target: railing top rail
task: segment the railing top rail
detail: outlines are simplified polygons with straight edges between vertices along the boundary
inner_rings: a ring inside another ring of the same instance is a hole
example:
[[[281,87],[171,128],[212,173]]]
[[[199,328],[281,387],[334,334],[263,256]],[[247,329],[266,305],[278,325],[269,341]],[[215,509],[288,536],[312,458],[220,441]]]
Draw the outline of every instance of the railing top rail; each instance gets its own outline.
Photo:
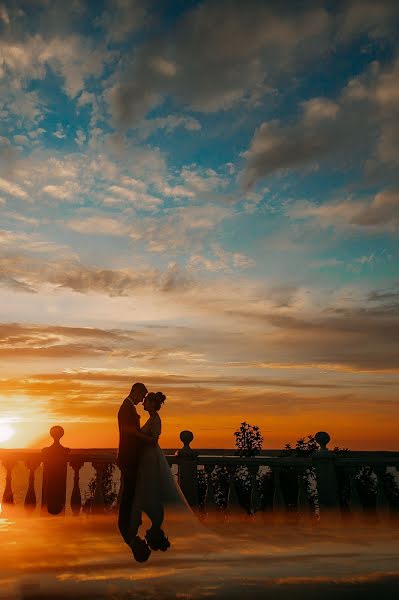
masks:
[[[194,437],[191,431],[181,431],[180,437],[183,447],[179,449],[171,448],[163,450],[170,464],[181,464],[188,459],[200,466],[219,465],[251,466],[292,467],[300,468],[315,465],[318,459],[332,458],[338,468],[345,467],[376,466],[388,466],[399,467],[399,451],[351,451],[341,454],[337,454],[327,449],[327,445],[330,441],[330,435],[325,432],[318,432],[315,436],[320,451],[310,456],[296,456],[282,449],[273,449],[263,450],[256,457],[241,457],[236,454],[234,449],[192,449],[190,445]],[[64,434],[64,429],[58,425],[50,429],[50,435],[53,439],[53,448],[64,448],[63,452],[73,466],[79,463],[91,462],[102,463],[117,463],[118,448],[76,448],[66,449],[59,443]],[[0,462],[11,464],[18,461],[38,461],[43,454],[41,449],[18,448],[20,449],[0,449]]]
[[[339,467],[354,466],[377,466],[381,465],[390,466],[399,466],[399,456],[395,457],[381,457],[377,456],[373,457],[372,456],[368,457],[338,457],[335,464]]]
[[[383,458],[399,458],[399,451],[388,451],[382,450],[364,451],[354,450],[347,453],[344,457],[357,458],[364,458],[368,457]],[[237,457],[235,449],[210,449],[208,448],[202,449],[194,448],[195,452],[201,457]],[[117,455],[118,448],[70,448],[71,454],[102,454]],[[287,457],[286,450],[268,449],[262,450],[256,458],[264,458]],[[42,449],[32,448],[0,448],[0,455],[4,453],[40,453]],[[163,448],[166,455],[174,455],[178,448]],[[342,456],[336,455],[340,458]]]
[[[311,465],[312,462],[311,457],[265,457],[261,456],[253,457],[223,456],[220,457],[216,456],[197,456],[197,463],[200,465],[231,465],[231,464],[239,466],[269,466],[273,465],[278,466],[304,466]]]
[[[304,464],[310,465],[317,455],[302,457],[280,454],[280,456],[260,455],[253,457],[240,457],[233,454],[229,455],[225,454],[220,455],[214,454],[199,454],[195,451],[196,461],[199,465],[219,464],[255,465],[287,465],[291,463],[298,466]],[[334,457],[337,465],[342,466],[380,465],[395,466],[399,465],[399,452],[371,452],[351,453],[341,456],[330,452],[327,456]],[[69,459],[80,460],[84,462],[117,462],[117,449],[99,448],[89,449],[70,449]],[[0,449],[0,460],[8,460],[12,459],[23,460],[41,455],[41,449],[20,449]],[[167,448],[164,452],[169,461],[178,464],[185,458]]]
[[[0,459],[5,458],[16,458],[20,460],[24,459],[25,457],[40,456],[42,451],[39,449],[21,449],[0,449]]]

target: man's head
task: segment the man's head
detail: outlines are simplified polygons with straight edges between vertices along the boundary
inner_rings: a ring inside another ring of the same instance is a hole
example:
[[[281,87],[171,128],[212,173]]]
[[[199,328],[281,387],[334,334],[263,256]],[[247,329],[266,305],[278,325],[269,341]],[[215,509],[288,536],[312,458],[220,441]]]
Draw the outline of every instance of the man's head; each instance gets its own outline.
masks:
[[[128,397],[132,400],[135,405],[136,405],[142,402],[148,391],[146,387],[143,383],[137,382],[132,387]]]

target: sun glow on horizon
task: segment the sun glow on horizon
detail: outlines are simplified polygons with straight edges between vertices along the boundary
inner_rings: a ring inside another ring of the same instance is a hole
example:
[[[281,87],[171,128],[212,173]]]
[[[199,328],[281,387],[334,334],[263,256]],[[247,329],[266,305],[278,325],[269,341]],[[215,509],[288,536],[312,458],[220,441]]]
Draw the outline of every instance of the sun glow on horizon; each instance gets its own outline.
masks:
[[[10,440],[15,434],[15,429],[8,423],[0,423],[0,443]]]

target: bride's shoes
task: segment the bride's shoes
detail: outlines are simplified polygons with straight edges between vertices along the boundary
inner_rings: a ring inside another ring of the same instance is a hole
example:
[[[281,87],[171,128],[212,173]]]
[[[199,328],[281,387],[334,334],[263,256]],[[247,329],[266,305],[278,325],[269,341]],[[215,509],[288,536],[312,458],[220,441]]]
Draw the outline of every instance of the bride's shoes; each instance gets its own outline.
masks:
[[[146,531],[145,538],[149,547],[155,551],[157,550],[166,551],[171,545],[163,530],[159,528],[154,528],[152,527]]]

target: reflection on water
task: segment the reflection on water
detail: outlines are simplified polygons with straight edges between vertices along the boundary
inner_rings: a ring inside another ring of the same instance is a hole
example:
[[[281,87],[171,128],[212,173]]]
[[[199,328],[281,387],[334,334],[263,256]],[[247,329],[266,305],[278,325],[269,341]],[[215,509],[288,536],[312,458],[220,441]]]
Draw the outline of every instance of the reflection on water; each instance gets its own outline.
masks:
[[[394,597],[399,591],[399,527],[388,524],[372,527],[359,524],[349,527],[305,524],[289,525],[265,520],[259,517],[242,521],[237,518],[226,524],[211,518],[207,526],[171,515],[166,518],[164,529],[172,544],[167,552],[153,551],[147,563],[137,563],[119,535],[115,515],[100,516],[26,518],[17,514],[0,519],[1,564],[0,569],[0,599],[33,599],[90,598],[116,600],[135,598],[177,598],[189,600],[200,598],[302,598],[337,597],[338,592],[348,598],[372,598],[378,593],[380,599]],[[150,525],[144,521],[143,529]]]

